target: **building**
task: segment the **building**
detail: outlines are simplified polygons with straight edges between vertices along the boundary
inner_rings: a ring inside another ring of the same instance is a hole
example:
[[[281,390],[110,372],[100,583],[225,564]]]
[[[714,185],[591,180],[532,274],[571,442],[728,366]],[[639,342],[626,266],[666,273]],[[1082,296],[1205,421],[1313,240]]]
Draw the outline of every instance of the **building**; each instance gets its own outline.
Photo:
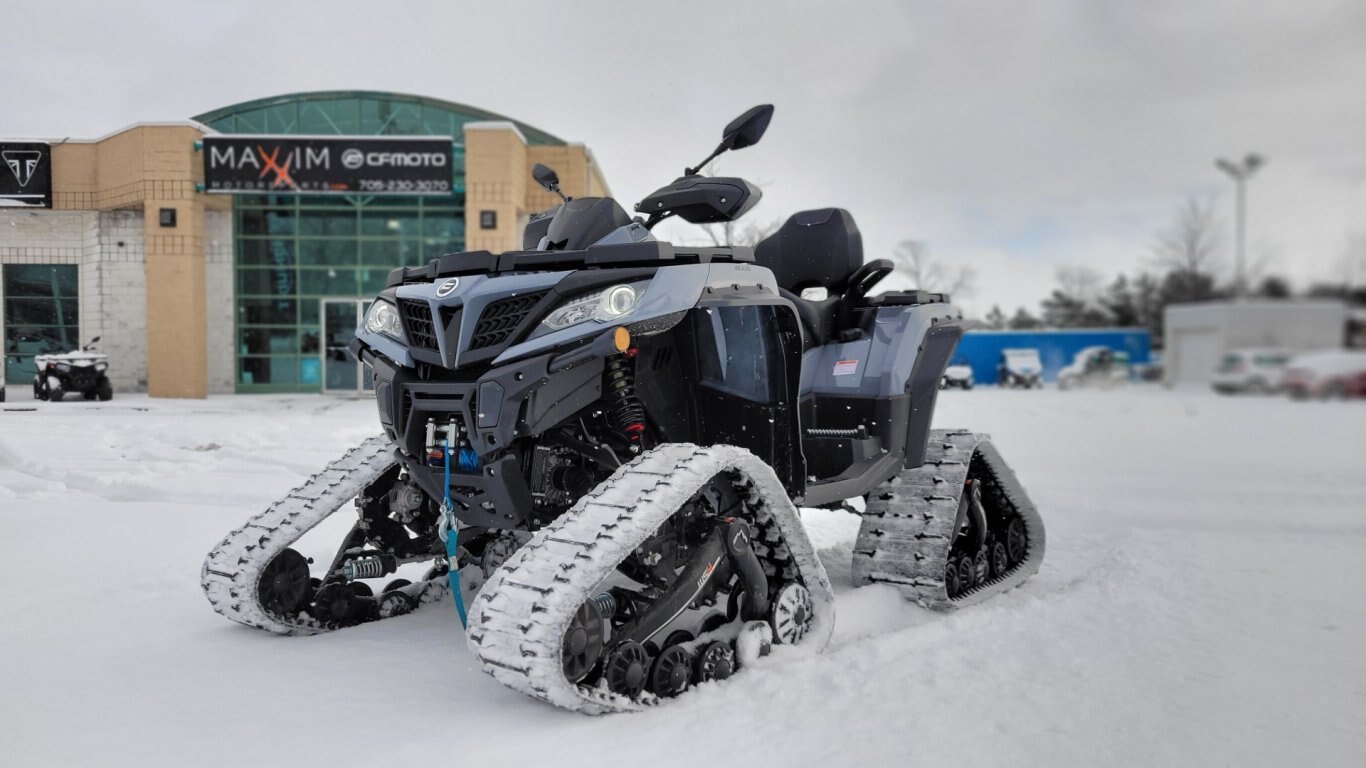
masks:
[[[34,354],[72,348],[99,335],[101,350],[109,354],[115,391],[146,391],[156,397],[202,397],[209,393],[358,391],[365,386],[358,364],[343,351],[367,305],[393,267],[419,265],[440,254],[463,250],[513,251],[528,215],[559,202],[531,181],[530,168],[539,161],[557,169],[564,193],[575,196],[610,194],[590,150],[523,123],[468,106],[418,96],[370,92],[315,92],[275,97],[216,109],[183,122],[141,123],[95,140],[0,140],[0,298],[6,381],[13,385],[32,381]],[[317,146],[398,139],[393,137],[433,137],[427,187],[412,187],[403,168],[375,170],[412,194],[371,193],[324,180],[325,193],[300,181],[314,164],[325,177],[370,161],[354,148],[326,158]],[[236,169],[242,187],[224,195],[208,154],[223,141],[214,163],[232,154],[228,136],[260,137],[237,140],[251,163]]]
[[[1343,347],[1348,317],[1344,302],[1332,300],[1238,300],[1169,305],[1164,312],[1164,382],[1169,385],[1207,385],[1220,357],[1229,350],[1240,348],[1281,348],[1296,352]]]
[[[1095,329],[1070,329],[1009,330],[970,330],[963,335],[952,360],[956,364],[965,364],[972,368],[974,381],[980,384],[995,384],[998,379],[998,369],[1004,349],[1031,348],[1038,350],[1043,368],[1043,380],[1055,381],[1059,370],[1072,362],[1077,352],[1088,347],[1103,346],[1127,353],[1130,364],[1143,365],[1150,361],[1150,335],[1148,330],[1129,328]]]

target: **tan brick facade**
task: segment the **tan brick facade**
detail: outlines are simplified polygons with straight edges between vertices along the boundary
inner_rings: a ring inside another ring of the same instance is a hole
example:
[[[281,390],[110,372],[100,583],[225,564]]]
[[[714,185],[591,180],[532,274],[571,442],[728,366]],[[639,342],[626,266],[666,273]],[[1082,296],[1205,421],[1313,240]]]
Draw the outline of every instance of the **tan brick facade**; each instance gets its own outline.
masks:
[[[232,391],[237,377],[232,216],[232,197],[203,194],[203,155],[195,146],[206,130],[198,123],[139,124],[95,141],[51,141],[53,209],[0,212],[9,225],[0,237],[0,262],[78,264],[81,268],[81,338],[100,334],[117,370],[114,378],[117,391],[143,390],[156,397],[203,397],[212,392]],[[465,123],[465,249],[499,252],[521,248],[521,232],[530,214],[552,207],[559,199],[538,187],[530,176],[533,164],[543,162],[558,171],[564,193],[575,197],[607,194],[607,186],[590,152],[583,145],[530,145],[514,122],[499,121]],[[175,210],[175,227],[161,226],[161,210]],[[481,228],[481,213],[493,211],[497,225]]]
[[[522,248],[521,233],[529,216],[559,204],[559,198],[538,186],[531,178],[531,169],[537,163],[547,164],[557,172],[563,193],[572,197],[609,195],[607,184],[590,152],[581,144],[528,146],[525,139],[512,122],[467,123],[464,134],[466,153],[466,246],[468,250],[487,250],[495,253]],[[496,228],[488,229],[481,228],[481,213],[492,210],[496,215]]]
[[[204,134],[197,126],[188,124],[137,125],[97,141],[53,143],[53,207],[57,210],[139,210],[142,214],[146,280],[146,378],[149,395],[161,397],[205,397],[208,384],[204,222],[205,210],[230,210],[230,201],[196,193],[196,184],[202,183],[202,160],[194,145]],[[176,211],[175,227],[162,227],[160,215],[163,208]]]

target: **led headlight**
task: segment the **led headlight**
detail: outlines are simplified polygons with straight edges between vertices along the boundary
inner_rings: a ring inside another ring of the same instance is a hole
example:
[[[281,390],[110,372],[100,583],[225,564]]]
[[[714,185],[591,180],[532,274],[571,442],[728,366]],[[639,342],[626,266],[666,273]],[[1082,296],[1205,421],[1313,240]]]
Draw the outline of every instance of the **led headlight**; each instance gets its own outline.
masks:
[[[400,341],[406,341],[401,320],[396,307],[392,303],[382,300],[376,300],[372,304],[365,317],[365,329],[372,333],[379,333]]]
[[[641,292],[636,285],[619,284],[568,300],[553,311],[543,320],[543,325],[554,330],[559,330],[591,320],[602,322],[611,322],[632,312],[638,304]]]

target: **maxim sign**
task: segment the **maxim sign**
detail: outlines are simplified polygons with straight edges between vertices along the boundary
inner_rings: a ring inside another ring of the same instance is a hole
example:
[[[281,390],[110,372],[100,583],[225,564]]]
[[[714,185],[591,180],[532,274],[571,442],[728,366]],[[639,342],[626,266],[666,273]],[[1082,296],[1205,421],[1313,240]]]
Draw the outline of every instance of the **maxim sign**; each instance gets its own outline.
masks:
[[[452,137],[333,137],[245,135],[214,135],[203,139],[205,186],[209,193],[292,193],[397,194],[410,195],[451,193]]]

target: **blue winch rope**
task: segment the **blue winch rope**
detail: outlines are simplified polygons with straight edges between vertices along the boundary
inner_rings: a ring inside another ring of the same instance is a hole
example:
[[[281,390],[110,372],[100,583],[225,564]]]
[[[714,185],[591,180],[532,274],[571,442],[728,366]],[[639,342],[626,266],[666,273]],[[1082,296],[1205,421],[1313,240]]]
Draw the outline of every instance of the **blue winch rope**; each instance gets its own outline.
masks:
[[[449,439],[443,441],[444,466],[445,470],[444,495],[442,507],[442,513],[447,526],[445,539],[448,565],[448,582],[462,627],[467,627],[467,617],[461,588],[458,558],[458,527],[455,520],[450,492],[451,450]]]

